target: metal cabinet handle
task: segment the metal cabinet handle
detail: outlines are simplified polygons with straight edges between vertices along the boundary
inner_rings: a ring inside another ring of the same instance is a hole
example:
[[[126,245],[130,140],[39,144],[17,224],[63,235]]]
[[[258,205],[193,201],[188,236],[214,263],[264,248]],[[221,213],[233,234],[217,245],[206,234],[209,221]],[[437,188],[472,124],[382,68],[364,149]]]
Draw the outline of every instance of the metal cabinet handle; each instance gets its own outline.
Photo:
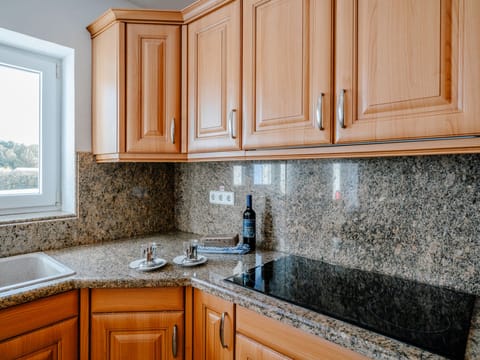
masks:
[[[341,128],[346,128],[345,121],[344,101],[345,93],[346,92],[345,89],[341,89],[340,93],[339,94],[337,108],[337,114],[339,123]]]
[[[236,139],[237,135],[236,134],[236,109],[232,109],[229,116],[228,126],[229,128],[229,132],[232,139]]]
[[[223,312],[221,315],[220,329],[219,334],[220,332],[220,340],[222,348],[226,348],[229,346],[225,344],[224,334],[225,318],[227,314],[226,312]]]
[[[323,123],[323,101],[324,93],[321,93],[317,100],[316,111],[316,118],[317,126],[319,130],[324,130]]]
[[[170,130],[170,132],[172,144],[175,144],[175,118],[172,118]]]
[[[172,344],[172,354],[175,359],[177,356],[177,325],[174,325],[173,327]]]

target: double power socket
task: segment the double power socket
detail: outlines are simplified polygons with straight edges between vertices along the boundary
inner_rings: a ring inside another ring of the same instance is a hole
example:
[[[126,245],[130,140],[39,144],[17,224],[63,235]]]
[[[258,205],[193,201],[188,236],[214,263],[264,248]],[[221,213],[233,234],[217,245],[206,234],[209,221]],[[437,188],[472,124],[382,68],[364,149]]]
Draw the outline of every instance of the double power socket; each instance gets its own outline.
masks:
[[[209,196],[209,202],[213,204],[228,205],[234,205],[234,192],[224,191],[210,191]]]

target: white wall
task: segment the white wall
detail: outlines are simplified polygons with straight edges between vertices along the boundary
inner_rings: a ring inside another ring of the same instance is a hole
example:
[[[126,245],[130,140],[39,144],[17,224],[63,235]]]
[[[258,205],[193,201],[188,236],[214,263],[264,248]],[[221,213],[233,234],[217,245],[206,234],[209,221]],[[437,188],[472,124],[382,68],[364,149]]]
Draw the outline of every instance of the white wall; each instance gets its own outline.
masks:
[[[138,6],[126,0],[10,0],[1,2],[0,9],[0,27],[19,32],[70,47],[75,50],[75,111],[76,149],[80,151],[91,151],[91,47],[90,36],[85,27],[109,8],[134,8]],[[171,0],[157,0],[160,4],[164,3],[166,9],[173,8]],[[182,8],[185,1],[178,1],[178,8]]]

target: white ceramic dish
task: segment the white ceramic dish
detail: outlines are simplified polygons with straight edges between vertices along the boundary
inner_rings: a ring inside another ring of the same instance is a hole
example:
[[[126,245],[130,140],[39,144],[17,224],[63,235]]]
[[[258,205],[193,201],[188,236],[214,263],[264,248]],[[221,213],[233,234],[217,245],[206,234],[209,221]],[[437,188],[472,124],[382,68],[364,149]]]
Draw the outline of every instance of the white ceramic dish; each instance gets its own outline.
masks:
[[[182,255],[175,257],[173,260],[174,263],[181,266],[190,267],[199,265],[204,264],[208,260],[205,256],[201,255],[199,255],[197,260],[195,261],[186,261],[184,255]]]
[[[145,265],[145,261],[144,259],[140,259],[133,261],[129,264],[129,268],[134,269],[140,271],[152,271],[160,268],[166,265],[167,261],[164,259],[159,258],[155,258],[152,265],[147,266]]]

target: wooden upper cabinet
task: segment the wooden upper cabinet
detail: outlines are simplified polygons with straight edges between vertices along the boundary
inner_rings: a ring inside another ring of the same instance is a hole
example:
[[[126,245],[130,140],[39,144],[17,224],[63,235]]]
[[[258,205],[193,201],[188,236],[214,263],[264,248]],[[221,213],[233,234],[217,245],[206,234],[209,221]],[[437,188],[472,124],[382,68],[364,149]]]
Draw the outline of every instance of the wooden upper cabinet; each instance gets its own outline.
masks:
[[[198,152],[239,150],[241,146],[241,114],[240,69],[241,55],[240,28],[241,14],[240,1],[237,0],[187,25],[188,27],[188,152],[193,153]]]
[[[244,0],[243,53],[243,81],[244,137],[243,141],[245,149],[326,144],[331,143],[332,62],[332,1],[326,0]]]
[[[480,46],[478,41],[480,2],[473,0],[338,0],[336,7],[335,80],[336,84],[335,141],[339,143],[415,139],[480,134],[480,101],[480,68],[479,64]]]
[[[126,83],[126,152],[155,153],[176,153],[180,152],[180,33],[180,26],[143,24],[126,24]]]
[[[93,152],[97,157],[97,161],[149,161],[177,159],[181,157],[181,109],[180,105],[181,91],[181,12],[171,12],[115,9],[108,11],[87,28],[92,34],[92,139]]]

